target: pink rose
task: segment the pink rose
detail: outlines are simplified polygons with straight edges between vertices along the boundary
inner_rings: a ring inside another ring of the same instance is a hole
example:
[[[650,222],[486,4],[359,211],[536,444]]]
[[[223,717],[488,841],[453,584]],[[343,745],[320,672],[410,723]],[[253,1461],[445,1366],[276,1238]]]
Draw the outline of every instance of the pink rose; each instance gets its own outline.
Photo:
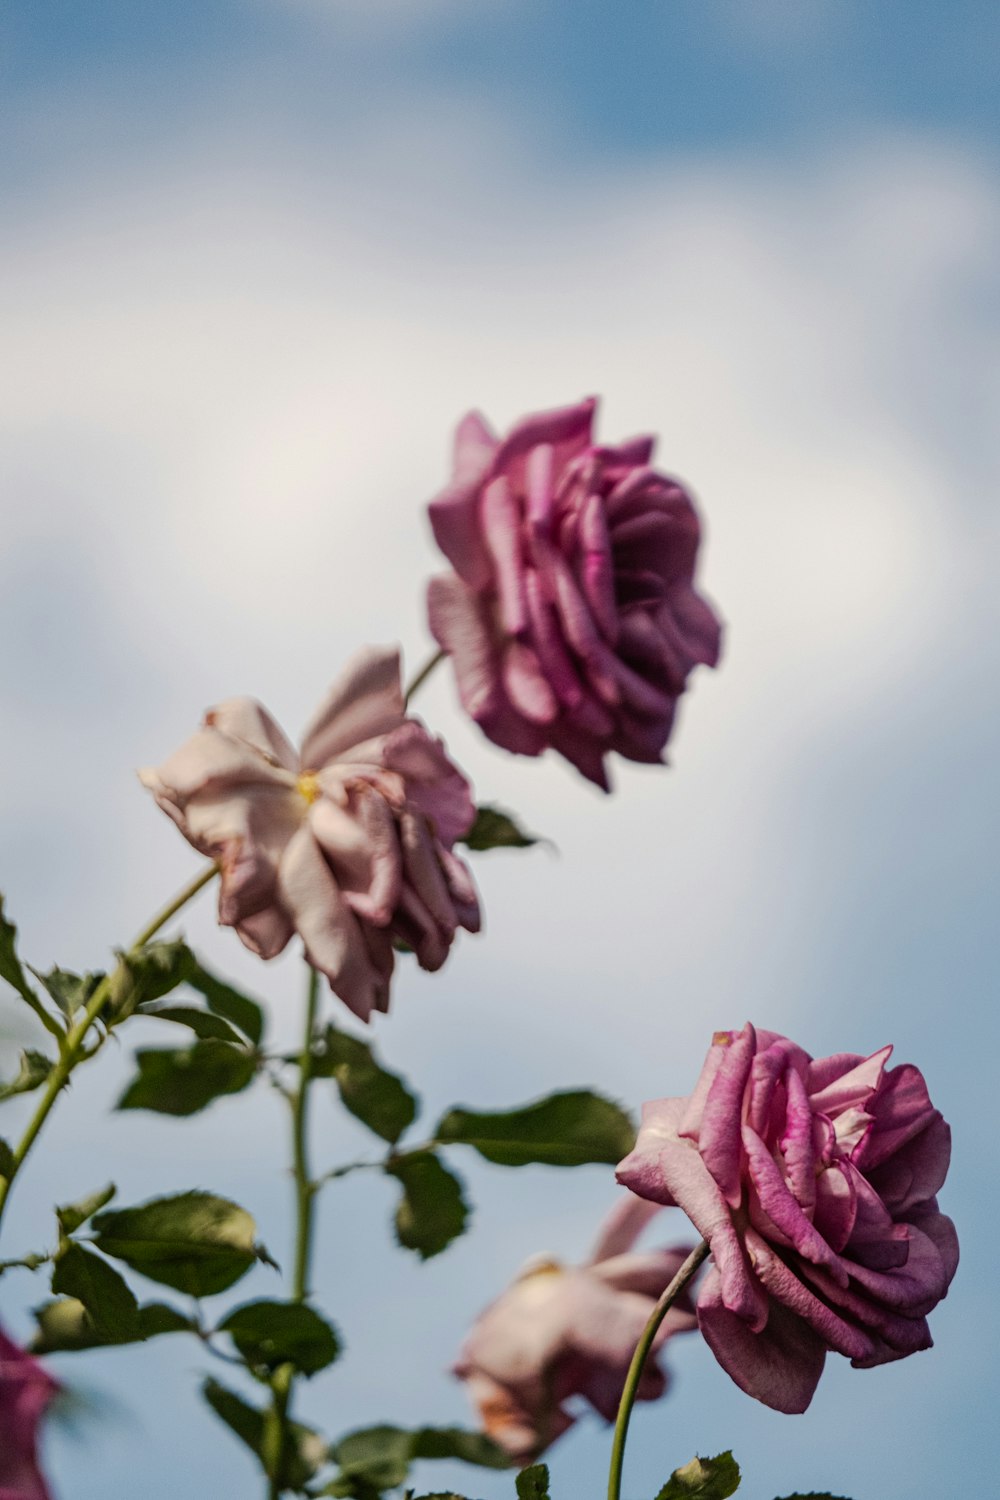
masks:
[[[552,747],[607,791],[604,757],[611,750],[637,762],[661,763],[679,698],[694,664],[717,664],[721,628],[712,610],[692,586],[701,528],[691,500],[680,484],[649,467],[654,439],[636,438],[617,447],[595,447],[590,436],[596,401],[586,400],[572,407],[525,417],[500,441],[476,412],[465,417],[456,432],[453,482],[429,507],[434,536],[455,571],[431,580],[428,597],[430,628],[440,647],[452,657],[463,706],[491,740],[509,751],[534,756]]]
[[[59,1387],[38,1362],[15,1344],[0,1329],[0,1500],[50,1500],[50,1494],[37,1462],[37,1433],[41,1419]]]
[[[564,1266],[544,1256],[529,1261],[513,1284],[479,1316],[468,1337],[454,1370],[466,1384],[485,1431],[520,1463],[532,1461],[575,1422],[563,1404],[573,1395],[582,1395],[608,1421],[614,1420],[632,1355],[655,1303],[685,1259],[689,1247],[641,1252],[630,1249],[656,1207],[625,1197],[606,1219],[591,1257],[581,1267]],[[694,1328],[695,1317],[684,1297],[668,1314],[657,1335],[654,1352],[674,1333]],[[652,1356],[645,1364],[637,1399],[652,1400],[666,1392],[668,1377]]]
[[[475,812],[468,783],[420,721],[405,716],[397,649],[368,648],[355,657],[331,689],[306,731],[298,755],[268,712],[249,698],[232,699],[207,712],[202,728],[162,766],[139,775],[194,848],[222,864],[219,922],[234,927],[245,945],[265,960],[281,953],[295,931],[302,937],[308,962],[328,977],[331,987],[362,1020],[387,1009],[395,940],[413,949],[421,966],[432,970],[442,966],[458,927],[477,932],[480,920],[476,891],[467,868],[452,852],[453,843],[472,825]]]
[[[950,1129],[930,1102],[921,1072],[909,1064],[885,1070],[891,1046],[867,1058],[845,1053],[815,1061],[790,1040],[747,1024],[741,1032],[717,1032],[693,1095],[647,1103],[635,1150],[618,1168],[618,1179],[644,1198],[683,1208],[711,1247],[713,1264],[698,1294],[698,1322],[718,1361],[742,1389],[778,1411],[801,1412],[809,1406],[829,1349],[848,1356],[855,1367],[872,1367],[931,1346],[926,1316],[946,1293],[959,1259],[953,1222],[938,1211],[935,1195],[945,1179],[950,1157]]]

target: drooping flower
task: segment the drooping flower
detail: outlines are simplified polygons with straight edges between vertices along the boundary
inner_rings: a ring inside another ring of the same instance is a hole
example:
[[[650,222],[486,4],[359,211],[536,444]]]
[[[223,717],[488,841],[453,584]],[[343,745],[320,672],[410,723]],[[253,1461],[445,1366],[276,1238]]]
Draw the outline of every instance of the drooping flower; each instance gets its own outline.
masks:
[[[159,769],[140,771],[140,778],[193,846],[221,864],[219,922],[234,927],[245,945],[265,960],[279,954],[297,931],[309,963],[328,977],[332,989],[362,1020],[387,1009],[395,941],[412,949],[424,969],[442,966],[458,927],[477,932],[481,918],[470,872],[451,850],[475,819],[469,783],[418,719],[406,717],[396,648],[367,648],[355,657],[332,687],[307,729],[298,754],[266,710],[249,698],[232,699],[207,712],[201,729]]]
[[[944,1181],[950,1159],[950,1129],[930,1101],[922,1074],[909,1064],[887,1069],[891,1046],[866,1057],[847,1053],[815,1060],[785,1037],[746,1025],[741,1032],[717,1032],[693,1095],[647,1103],[635,1150],[618,1168],[619,1180],[647,1200],[682,1207],[711,1246],[713,1263],[698,1296],[698,1324],[721,1365],[742,1389],[779,1412],[802,1412],[809,1406],[829,1350],[848,1356],[855,1367],[873,1367],[931,1346],[926,1314],[944,1297],[958,1264],[958,1247],[953,1222],[939,1211],[935,1196]]]
[[[597,785],[608,788],[604,757],[610,750],[636,762],[660,763],[689,672],[697,663],[717,664],[721,629],[714,612],[693,587],[701,525],[683,485],[650,467],[654,439],[642,436],[612,448],[592,443],[593,399],[570,407],[525,417],[499,440],[476,412],[465,417],[456,431],[453,481],[429,506],[434,536],[455,571],[431,580],[428,596],[430,628],[440,647],[452,658],[462,704],[491,740],[509,751],[533,756],[554,748]]]
[[[608,1421],[614,1420],[631,1358],[655,1303],[682,1264],[690,1247],[639,1252],[631,1248],[656,1208],[635,1198],[622,1198],[605,1221],[590,1258],[581,1266],[565,1266],[543,1255],[530,1260],[510,1287],[477,1318],[453,1370],[467,1385],[485,1431],[520,1463],[531,1462],[576,1420],[565,1404],[574,1395],[582,1396]],[[669,1378],[654,1355],[673,1334],[696,1326],[690,1303],[683,1296],[667,1314],[641,1378],[637,1399],[653,1400],[665,1393]]]
[[[49,1376],[40,1363],[17,1345],[0,1328],[0,1500],[50,1500],[50,1493],[38,1464],[37,1451],[38,1428],[46,1410],[58,1390],[57,1383]]]

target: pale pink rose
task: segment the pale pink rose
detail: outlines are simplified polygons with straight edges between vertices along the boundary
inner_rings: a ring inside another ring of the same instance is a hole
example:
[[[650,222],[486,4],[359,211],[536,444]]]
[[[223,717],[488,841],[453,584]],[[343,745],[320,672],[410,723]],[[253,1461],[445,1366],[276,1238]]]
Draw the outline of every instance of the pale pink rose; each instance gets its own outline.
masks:
[[[432,971],[443,964],[458,927],[477,932],[481,918],[472,877],[451,846],[472,824],[476,813],[467,781],[419,720],[405,716],[398,650],[368,647],[350,662],[307,727],[298,754],[266,710],[249,698],[231,699],[206,713],[202,728],[164,764],[139,776],[194,848],[221,864],[219,922],[234,927],[245,945],[263,959],[278,955],[297,931],[310,964],[328,977],[332,989],[362,1019],[387,1008],[396,941],[413,949],[421,966]]]
[[[37,1439],[39,1424],[58,1387],[39,1362],[19,1347],[0,1328],[0,1500],[50,1500],[50,1492],[38,1466]]]
[[[590,1258],[581,1266],[565,1266],[545,1256],[529,1261],[513,1284],[481,1314],[473,1326],[453,1371],[467,1384],[484,1430],[521,1464],[532,1461],[576,1420],[564,1404],[573,1396],[582,1396],[609,1422],[615,1418],[627,1371],[638,1341],[657,1301],[691,1248],[633,1251],[632,1245],[657,1208],[636,1198],[623,1198],[607,1218]],[[664,1394],[669,1379],[654,1355],[673,1334],[696,1326],[690,1303],[682,1297],[664,1320],[640,1381],[638,1400],[652,1400]]]
[[[945,1294],[957,1267],[959,1247],[951,1220],[939,1212],[935,1195],[944,1181],[950,1158],[950,1129],[930,1101],[922,1074],[909,1064],[886,1069],[891,1046],[868,1057],[847,1053],[814,1060],[791,1040],[746,1024],[742,1032],[717,1032],[692,1096],[647,1103],[635,1150],[618,1168],[618,1179],[646,1200],[682,1207],[710,1245],[713,1263],[698,1296],[698,1322],[717,1359],[742,1389],[779,1412],[804,1412],[818,1384],[828,1350],[847,1355],[855,1367],[874,1367],[931,1346],[926,1316]]]
[[[608,789],[604,758],[610,750],[636,762],[660,763],[689,672],[697,663],[717,664],[721,629],[713,611],[693,586],[701,526],[685,487],[649,466],[655,439],[640,437],[615,447],[594,445],[591,431],[596,401],[585,400],[572,407],[526,416],[499,440],[476,412],[457,427],[453,481],[429,506],[434,536],[455,571],[431,580],[428,597],[430,627],[439,645],[452,659],[463,706],[491,740],[509,751],[533,756],[553,747],[597,785]]]

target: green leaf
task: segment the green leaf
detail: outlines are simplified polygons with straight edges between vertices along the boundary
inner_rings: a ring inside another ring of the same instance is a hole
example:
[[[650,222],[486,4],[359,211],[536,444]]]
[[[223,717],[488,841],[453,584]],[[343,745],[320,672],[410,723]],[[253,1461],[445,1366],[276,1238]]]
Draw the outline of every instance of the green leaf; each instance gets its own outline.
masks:
[[[386,1164],[385,1171],[402,1183],[403,1195],[395,1215],[396,1232],[400,1244],[417,1252],[423,1260],[439,1253],[464,1232],[470,1209],[464,1199],[461,1181],[443,1165],[432,1150],[423,1149],[391,1158]]]
[[[33,1311],[39,1330],[31,1346],[33,1353],[71,1352],[134,1342],[143,1342],[152,1337],[168,1333],[195,1330],[195,1325],[176,1310],[163,1303],[151,1303],[140,1306],[134,1332],[130,1337],[105,1335],[99,1331],[82,1302],[72,1297],[65,1297],[44,1304]]]
[[[97,986],[105,976],[100,972],[89,972],[81,976],[54,966],[46,975],[29,965],[28,968],[65,1015],[71,1017],[88,1002]]]
[[[254,1046],[260,1045],[264,1031],[264,1010],[258,1002],[219,979],[203,967],[189,949],[186,980],[189,986],[202,994],[210,1010],[216,1015],[231,1023],[243,1033]]]
[[[691,1462],[676,1470],[658,1495],[655,1500],[725,1500],[736,1492],[740,1484],[740,1469],[729,1450],[713,1458],[694,1458]]]
[[[52,1279],[52,1292],[74,1298],[82,1304],[98,1333],[107,1338],[131,1340],[138,1335],[138,1306],[136,1298],[119,1273],[97,1255],[78,1244],[72,1243],[58,1257]]]
[[[190,951],[180,940],[172,942],[153,942],[137,950],[117,953],[118,963],[110,979],[108,1003],[105,1008],[109,1022],[117,1023],[129,1016],[141,1005],[147,1004],[173,991],[185,980]]]
[[[482,1434],[464,1429],[425,1427],[413,1430],[382,1424],[347,1434],[332,1447],[330,1456],[340,1465],[340,1473],[325,1493],[364,1497],[366,1489],[378,1492],[400,1486],[406,1479],[411,1463],[416,1460],[456,1459],[483,1467],[502,1469],[511,1467],[511,1459],[504,1449]]]
[[[73,1204],[56,1208],[55,1211],[62,1233],[67,1236],[73,1234],[97,1212],[108,1204],[115,1195],[116,1189],[113,1183],[87,1196]]]
[[[511,815],[494,806],[484,805],[477,808],[475,821],[466,835],[456,841],[464,844],[471,850],[478,852],[500,847],[517,848],[531,847],[541,842],[540,838],[526,833]]]
[[[515,1483],[518,1500],[550,1500],[549,1491],[549,1470],[545,1464],[536,1464],[523,1470],[517,1475]]]
[[[313,1066],[316,1076],[332,1077],[336,1081],[344,1107],[387,1143],[394,1145],[416,1117],[417,1104],[413,1095],[399,1077],[383,1068],[374,1058],[371,1047],[359,1038],[330,1026],[324,1035],[322,1052],[316,1055]]]
[[[25,1049],[20,1052],[19,1072],[14,1079],[0,1087],[0,1100],[22,1093],[34,1090],[46,1081],[54,1066],[53,1062],[43,1054],[31,1049]]]
[[[6,918],[4,911],[4,897],[0,894],[0,976],[30,1003],[36,1002],[36,997],[28,982],[16,951],[17,927]]]
[[[635,1145],[635,1128],[629,1116],[615,1103],[591,1091],[570,1091],[551,1095],[521,1108],[503,1112],[477,1112],[456,1107],[444,1116],[434,1134],[438,1144],[469,1144],[490,1162],[511,1167],[534,1163],[563,1166],[597,1163],[617,1164]]]
[[[0,1178],[9,1179],[12,1173],[16,1168],[14,1153],[7,1140],[0,1139]]]
[[[512,1467],[512,1459],[506,1450],[483,1433],[455,1427],[440,1428],[424,1427],[413,1432],[412,1456],[416,1459],[457,1459],[476,1466],[495,1469],[507,1469]]]
[[[199,1038],[205,1040],[218,1040],[243,1045],[244,1038],[228,1021],[210,1012],[194,1006],[174,1005],[170,1003],[151,1002],[141,1006],[137,1013],[158,1020],[170,1022],[188,1027]]]
[[[208,1378],[202,1388],[203,1396],[219,1417],[265,1466],[263,1449],[265,1414],[213,1379]],[[287,1431],[292,1440],[286,1447],[284,1468],[278,1479],[284,1489],[302,1490],[327,1458],[326,1444],[315,1431],[297,1423],[288,1422]]]
[[[266,1300],[260,1300],[234,1309],[219,1326],[218,1331],[228,1333],[239,1352],[249,1364],[273,1369],[290,1361],[303,1375],[310,1376],[332,1364],[340,1354],[340,1342],[333,1328],[313,1309],[298,1304]]]
[[[262,1254],[254,1242],[255,1225],[251,1215],[230,1200],[203,1191],[191,1191],[150,1201],[134,1208],[102,1213],[93,1222],[95,1241],[101,1252],[122,1261],[153,1280],[200,1298],[225,1290],[241,1278]]]
[[[135,1054],[139,1072],[117,1102],[117,1109],[145,1109],[175,1116],[188,1116],[203,1109],[217,1098],[237,1093],[246,1088],[257,1071],[258,1059],[254,1053],[218,1040],[205,1040],[188,1049],[142,1049]]]

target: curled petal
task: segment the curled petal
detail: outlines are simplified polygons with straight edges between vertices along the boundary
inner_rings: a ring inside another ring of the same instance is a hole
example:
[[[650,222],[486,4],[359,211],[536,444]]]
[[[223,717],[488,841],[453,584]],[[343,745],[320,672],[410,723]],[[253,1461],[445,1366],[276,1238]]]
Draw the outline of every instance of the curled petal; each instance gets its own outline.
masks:
[[[351,748],[390,732],[402,722],[404,715],[398,648],[369,647],[357,654],[334,683],[303,734],[301,761],[305,769],[316,771],[342,757]]]
[[[718,1272],[710,1268],[698,1297],[698,1318],[701,1331],[719,1363],[742,1390],[773,1409],[790,1415],[806,1411],[818,1384],[825,1363],[826,1349],[823,1339],[803,1319],[777,1302],[770,1302],[765,1327],[756,1333],[724,1304]]]

